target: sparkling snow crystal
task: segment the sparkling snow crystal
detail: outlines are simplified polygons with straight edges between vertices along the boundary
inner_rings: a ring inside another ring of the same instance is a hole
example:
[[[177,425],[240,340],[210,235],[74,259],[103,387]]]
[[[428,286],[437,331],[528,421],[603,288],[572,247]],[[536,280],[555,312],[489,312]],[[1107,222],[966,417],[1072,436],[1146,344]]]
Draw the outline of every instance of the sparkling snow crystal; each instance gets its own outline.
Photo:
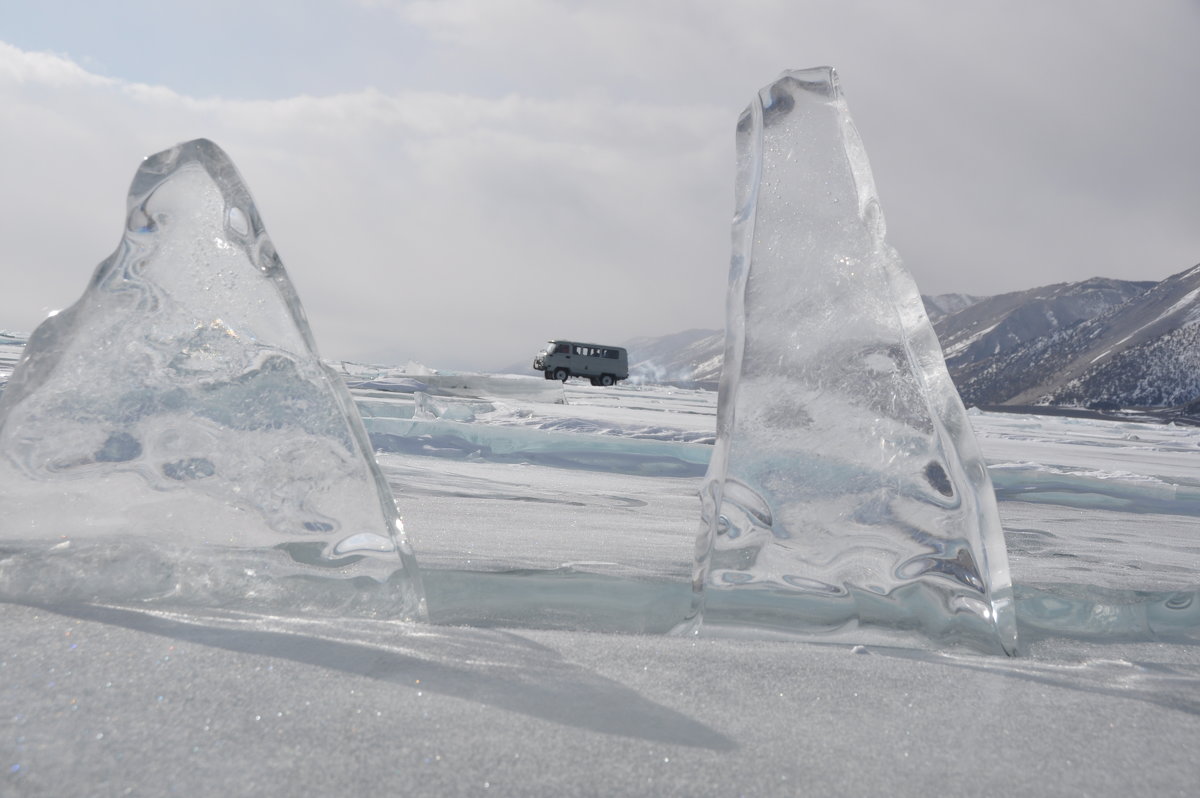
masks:
[[[38,327],[0,400],[0,507],[0,596],[22,599],[152,599],[415,617],[424,611],[420,585],[389,488],[376,464],[358,413],[341,380],[321,363],[299,300],[264,228],[253,200],[228,156],[209,140],[195,140],[152,156],[138,169],[129,193],[127,226],[117,251],[99,266],[80,301]]]
[[[1016,630],[1006,552],[989,477],[915,285],[888,244],[867,158],[831,68],[788,72],[758,94],[737,126],[738,170],[725,363],[720,389],[717,445],[702,492],[703,514],[697,552],[692,629],[699,623],[827,635],[846,640],[962,641],[987,650],[1015,652]]]

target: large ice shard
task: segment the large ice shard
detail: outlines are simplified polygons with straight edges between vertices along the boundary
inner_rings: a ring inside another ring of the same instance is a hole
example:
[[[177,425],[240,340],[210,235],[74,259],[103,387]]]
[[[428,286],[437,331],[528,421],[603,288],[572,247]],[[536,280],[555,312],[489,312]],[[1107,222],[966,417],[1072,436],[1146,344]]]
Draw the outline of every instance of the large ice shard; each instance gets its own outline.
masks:
[[[717,444],[703,488],[691,624],[755,627],[856,642],[897,642],[922,645],[962,642],[988,651],[1016,652],[1016,626],[1006,551],[990,481],[974,435],[913,282],[884,236],[885,227],[866,154],[830,67],[786,72],[756,96],[737,124],[737,181],[725,357],[719,395]]]
[[[390,490],[375,460],[361,420],[343,381],[322,364],[300,302],[237,170],[223,151],[208,140],[194,140],[147,158],[138,170],[129,191],[127,226],[117,251],[98,267],[83,296],[70,308],[48,319],[34,332],[0,400],[0,597],[12,600],[154,600],[412,618],[424,613],[420,581]]]

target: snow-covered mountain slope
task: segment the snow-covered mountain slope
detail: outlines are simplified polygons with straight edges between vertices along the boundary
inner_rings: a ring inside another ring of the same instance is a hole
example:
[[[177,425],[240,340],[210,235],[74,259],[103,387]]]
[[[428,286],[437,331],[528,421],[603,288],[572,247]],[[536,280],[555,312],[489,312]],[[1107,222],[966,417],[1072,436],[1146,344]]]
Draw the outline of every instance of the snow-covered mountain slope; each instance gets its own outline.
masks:
[[[630,353],[631,377],[635,382],[654,383],[678,382],[712,384],[719,380],[724,358],[724,331],[719,329],[694,329],[665,336],[636,338],[623,343]],[[963,311],[985,298],[959,293],[921,296],[930,319],[940,318]]]
[[[1094,278],[1077,283],[1062,283],[985,298],[954,294],[922,297],[943,348],[950,373],[967,405],[1058,404],[1098,408],[1127,407],[1179,407],[1195,403],[1200,410],[1200,272],[1200,265],[1158,283]],[[648,383],[677,382],[712,383],[719,379],[723,355],[724,332],[713,330],[691,330],[657,338],[639,338],[628,342],[633,380]]]
[[[931,321],[936,321],[942,317],[959,312],[987,298],[959,293],[950,293],[937,295],[922,295],[923,303],[927,314]]]
[[[1093,278],[1079,283],[1062,283],[986,298],[964,309],[933,320],[952,376],[972,376],[975,365],[1018,350],[1032,341],[1099,315],[1150,289],[1155,283]]]
[[[1147,290],[1154,282],[1131,282],[1096,278],[1082,283],[1070,284],[1065,283],[992,297],[980,297],[963,294],[922,295],[923,303],[946,352],[952,375],[979,360],[1010,352],[1045,334],[1095,316]],[[723,359],[724,335],[721,330],[691,330],[655,338],[640,338],[627,341],[634,379],[650,383],[673,382],[714,382],[719,379]]]
[[[624,345],[629,351],[631,381],[650,383],[683,382],[714,383],[719,379],[724,354],[724,330],[693,329],[687,331],[654,338],[638,338],[627,341]]]
[[[1083,404],[1099,408],[1191,405],[1188,412],[1194,414],[1200,411],[1200,325],[1192,322],[1140,344],[1128,347],[1113,355],[1100,358],[1098,363],[1078,377],[1070,380],[1051,396],[1055,403]]]
[[[1090,319],[1045,333],[1006,353],[951,370],[967,403],[990,404],[1065,404],[1102,407],[1121,406],[1173,406],[1191,403],[1200,397],[1196,326],[1200,319],[1200,265],[1173,276]]]

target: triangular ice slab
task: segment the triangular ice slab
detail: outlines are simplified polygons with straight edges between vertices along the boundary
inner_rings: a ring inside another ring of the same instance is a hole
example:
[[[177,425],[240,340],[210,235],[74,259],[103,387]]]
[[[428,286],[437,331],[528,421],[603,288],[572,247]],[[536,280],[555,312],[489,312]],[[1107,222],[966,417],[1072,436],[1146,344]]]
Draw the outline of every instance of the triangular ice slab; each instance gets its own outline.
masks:
[[[225,152],[207,140],[194,140],[145,159],[130,188],[126,231],[116,252],[99,266],[81,299],[37,328],[0,401],[0,539],[8,556],[0,559],[0,595],[11,599],[128,598],[358,612],[387,617],[419,617],[424,607],[415,561],[402,533],[392,494],[376,462],[355,405],[342,381],[320,362],[303,310],[244,184]]]
[[[964,642],[987,650],[1015,652],[1016,630],[1005,546],[988,473],[915,285],[884,238],[884,225],[867,158],[831,68],[787,72],[757,95],[737,126],[738,171],[725,359],[719,395],[717,443],[704,486],[691,629],[703,623],[823,635],[855,642]]]

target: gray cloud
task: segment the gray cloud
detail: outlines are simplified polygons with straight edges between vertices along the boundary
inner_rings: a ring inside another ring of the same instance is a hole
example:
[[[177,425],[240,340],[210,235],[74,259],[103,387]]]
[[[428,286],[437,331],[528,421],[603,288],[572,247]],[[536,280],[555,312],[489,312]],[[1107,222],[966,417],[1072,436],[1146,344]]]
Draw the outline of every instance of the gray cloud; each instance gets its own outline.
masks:
[[[98,41],[67,59],[0,44],[1,151],[7,153],[5,188],[0,194],[0,259],[7,289],[0,295],[0,326],[30,329],[47,310],[69,304],[119,237],[125,187],[141,157],[181,140],[208,135],[229,151],[254,192],[327,356],[391,362],[417,359],[441,367],[489,367],[523,359],[550,335],[619,340],[721,323],[732,193],[732,126],[749,96],[784,68],[834,63],[869,151],[893,241],[925,292],[989,293],[1093,276],[1158,279],[1200,261],[1200,110],[1191,81],[1200,71],[1200,12],[1194,2],[1164,2],[1135,8],[1119,2],[890,3],[674,3],[441,0],[347,4],[338,23],[267,3],[250,15],[290,14],[251,58],[235,46],[193,82],[179,65],[158,69],[171,83],[154,87],[128,63]],[[290,54],[306,42],[321,41],[321,64]],[[184,60],[202,44],[180,42]]]

